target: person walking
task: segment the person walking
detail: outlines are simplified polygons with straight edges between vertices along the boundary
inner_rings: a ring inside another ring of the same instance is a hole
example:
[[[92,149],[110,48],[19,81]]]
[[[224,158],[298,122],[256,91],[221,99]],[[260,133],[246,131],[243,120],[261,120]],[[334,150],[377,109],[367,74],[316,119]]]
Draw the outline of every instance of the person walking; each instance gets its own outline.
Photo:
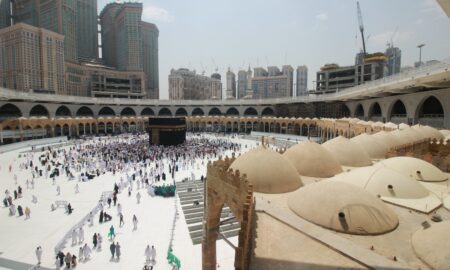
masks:
[[[146,264],[149,263],[150,263],[151,259],[151,250],[149,245],[147,245],[147,246],[144,253],[146,260]]]
[[[29,207],[27,206],[25,209],[25,213],[26,219],[29,219],[30,217],[31,212]]]
[[[75,246],[77,243],[77,239],[78,237],[76,229],[73,229],[72,234],[72,246]]]
[[[118,261],[120,260],[121,252],[121,247],[119,243],[120,242],[117,242],[115,248],[116,248],[116,252],[114,253],[116,253],[116,257]]]
[[[78,252],[79,256],[78,256],[80,263],[83,259],[83,247],[80,247],[79,250],[79,254]]]
[[[97,245],[98,241],[97,243],[98,238],[97,240],[97,235],[98,234],[94,233],[93,238],[93,249],[96,249],[97,247]]]
[[[97,233],[97,239],[98,243],[97,246],[99,251],[101,251],[102,247],[102,242],[103,240],[101,235],[99,234],[101,233]]]
[[[134,231],[137,230],[137,226],[138,222],[136,215],[133,215],[133,225],[134,225],[133,229]]]
[[[90,248],[86,243],[83,248],[83,253],[85,261],[89,260],[90,259],[90,255],[92,250]]]
[[[63,252],[61,251],[59,251],[57,255],[58,256],[56,256],[59,261],[59,267],[62,267],[64,264],[64,258],[65,256]]]
[[[42,248],[43,247],[39,246],[35,249],[37,250],[35,251],[38,263],[38,267],[41,263],[42,253]]]
[[[151,253],[151,261],[155,262],[156,258],[156,250],[152,244]]]
[[[114,258],[115,253],[116,249],[116,247],[113,241],[112,244],[110,246],[110,250],[112,257],[111,255],[111,260],[115,259]]]
[[[69,269],[70,269],[71,264],[72,256],[68,251],[65,258],[66,268]]]
[[[123,214],[121,213],[119,213],[120,223],[119,222],[119,227],[122,227],[124,225]]]
[[[115,237],[116,236],[115,233],[113,225],[111,225],[110,230],[108,234],[108,237],[111,239],[109,240],[113,240]]]
[[[79,230],[78,234],[79,242],[80,244],[84,242],[84,232],[83,227],[80,227]]]
[[[137,204],[141,204],[140,203],[141,196],[139,192],[138,191],[136,195],[137,203]]]

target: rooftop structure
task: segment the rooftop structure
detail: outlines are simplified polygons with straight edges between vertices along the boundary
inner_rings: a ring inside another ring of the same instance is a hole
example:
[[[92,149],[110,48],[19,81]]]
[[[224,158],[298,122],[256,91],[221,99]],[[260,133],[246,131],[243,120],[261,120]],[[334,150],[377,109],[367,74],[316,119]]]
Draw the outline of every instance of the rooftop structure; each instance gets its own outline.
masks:
[[[175,99],[173,100],[183,99],[197,100],[214,99],[222,99],[222,85],[219,74],[214,74],[210,77],[202,75],[196,74],[196,72],[187,69],[181,68],[177,70],[172,69],[168,79],[169,79],[169,99]]]

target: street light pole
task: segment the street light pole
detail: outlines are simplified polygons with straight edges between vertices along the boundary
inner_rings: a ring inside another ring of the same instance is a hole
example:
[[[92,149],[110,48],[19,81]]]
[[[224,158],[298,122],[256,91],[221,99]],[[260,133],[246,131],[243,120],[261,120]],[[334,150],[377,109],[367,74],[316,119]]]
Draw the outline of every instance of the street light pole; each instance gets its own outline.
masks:
[[[419,48],[419,66],[421,66],[422,65],[421,56],[422,47],[426,46],[424,45],[426,44],[420,44],[416,47]]]

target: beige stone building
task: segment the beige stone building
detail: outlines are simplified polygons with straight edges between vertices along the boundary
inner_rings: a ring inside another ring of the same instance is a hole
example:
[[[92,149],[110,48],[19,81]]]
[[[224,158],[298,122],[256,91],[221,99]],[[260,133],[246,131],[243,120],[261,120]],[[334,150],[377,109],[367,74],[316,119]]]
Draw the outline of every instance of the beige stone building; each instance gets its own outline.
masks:
[[[271,98],[288,97],[293,97],[293,68],[289,65],[283,66],[281,72],[277,67],[273,66],[269,67],[267,71],[263,68],[259,67],[254,69],[254,76],[251,80],[252,98],[257,99]]]
[[[198,74],[197,75],[195,71],[191,71],[187,69],[182,68],[177,70],[172,69],[169,78],[169,99],[186,99],[193,100],[216,99],[222,99],[222,85],[219,74],[214,74],[210,77]]]
[[[61,94],[65,94],[64,63],[64,36],[47,30],[22,23],[19,23],[12,26],[0,29],[0,83],[2,87],[13,89],[20,91],[28,91],[32,90],[36,92],[42,91],[44,88],[46,92]]]
[[[76,63],[66,62],[66,77],[68,94],[73,95],[77,95],[97,97],[126,98],[141,98],[145,96],[145,73],[142,71],[120,71],[116,69],[99,64],[91,63]]]

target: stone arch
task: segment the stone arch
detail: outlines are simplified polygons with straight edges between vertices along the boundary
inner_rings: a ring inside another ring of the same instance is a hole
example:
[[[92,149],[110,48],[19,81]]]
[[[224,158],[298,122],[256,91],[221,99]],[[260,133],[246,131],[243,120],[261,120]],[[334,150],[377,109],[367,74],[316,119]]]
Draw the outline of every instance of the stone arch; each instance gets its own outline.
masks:
[[[393,103],[393,104],[391,108],[390,115],[388,116],[393,117],[394,116],[401,117],[405,117],[407,116],[407,112],[406,107],[403,102],[399,99]]]
[[[271,116],[275,115],[274,110],[272,108],[268,107],[267,107],[263,109],[261,115],[264,116]]]
[[[220,110],[216,107],[214,107],[210,109],[208,115],[220,115],[222,114]]]
[[[345,103],[342,108],[342,113],[343,115],[341,116],[345,117],[349,117],[351,116],[351,112],[349,108]]]
[[[382,109],[379,103],[378,102],[374,102],[370,107],[368,112],[368,116],[369,120],[378,121],[379,121],[383,120],[383,116]]]
[[[125,107],[124,110],[123,108],[120,114],[122,116],[136,116],[136,114],[135,110],[129,107]]]
[[[158,116],[172,116],[172,112],[167,108],[163,107],[165,108],[161,108],[158,113]]]
[[[255,108],[251,107],[248,107],[244,112],[244,116],[258,116],[258,114]]]
[[[407,123],[408,121],[407,114],[407,110],[405,105],[402,100],[398,99],[396,99],[393,103],[392,101],[388,114],[389,121],[393,122],[394,123]]]
[[[40,105],[35,105],[30,111],[30,117],[34,117],[33,116],[37,117],[42,116],[49,117],[49,111],[44,106]]]
[[[176,116],[187,116],[188,114],[186,110],[187,109],[182,108],[178,108],[175,113]]]
[[[87,106],[83,106],[79,108],[76,113],[76,116],[84,116],[88,117],[89,116],[93,117],[94,115],[93,111],[88,107]]]
[[[204,111],[200,108],[195,108],[192,112],[192,114],[190,115],[195,116],[202,116],[204,115]]]
[[[145,108],[141,111],[141,116],[151,116],[155,115],[154,111],[151,108],[147,107]]]
[[[364,118],[364,109],[362,105],[363,104],[358,104],[355,110],[355,112],[354,116],[357,118]]]
[[[62,106],[58,107],[55,113],[55,116],[58,117],[72,117],[72,114],[70,110],[67,106],[61,105]]]
[[[107,106],[103,107],[99,110],[99,111],[98,115],[101,116],[114,116],[116,115],[113,109]]]
[[[251,249],[250,246],[252,244],[251,237],[254,214],[254,210],[253,189],[246,178],[239,175],[239,172],[234,172],[228,168],[234,159],[230,160],[226,159],[217,161],[213,164],[209,165],[207,175],[208,182],[206,194],[205,218],[204,231],[205,233],[202,240],[202,269],[216,269],[217,265],[216,254],[216,241],[219,235],[218,231],[221,225],[221,215],[223,207],[228,206],[231,212],[240,225],[238,244],[239,244],[235,251],[235,269],[247,269],[249,265],[249,261]]]
[[[22,112],[21,111],[18,107],[13,104],[9,103],[7,103],[0,107],[0,119],[14,118],[18,118],[23,116]]]
[[[444,108],[441,101],[435,96],[431,95],[431,96],[426,97],[417,105],[415,116],[420,124],[428,125],[440,128],[444,126],[444,122],[445,116]]]
[[[239,116],[239,112],[235,107],[231,107],[226,111],[226,115],[237,116]]]

